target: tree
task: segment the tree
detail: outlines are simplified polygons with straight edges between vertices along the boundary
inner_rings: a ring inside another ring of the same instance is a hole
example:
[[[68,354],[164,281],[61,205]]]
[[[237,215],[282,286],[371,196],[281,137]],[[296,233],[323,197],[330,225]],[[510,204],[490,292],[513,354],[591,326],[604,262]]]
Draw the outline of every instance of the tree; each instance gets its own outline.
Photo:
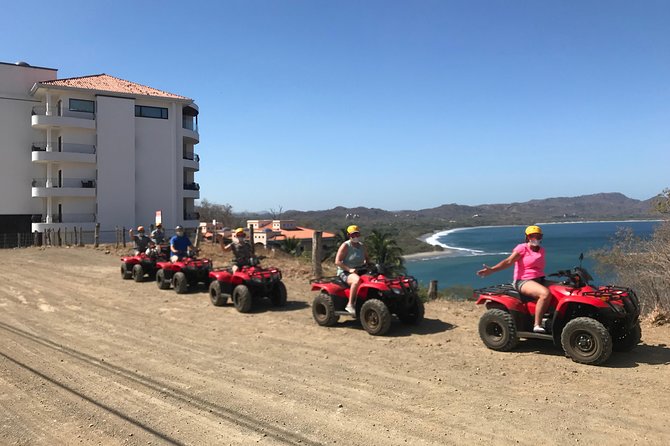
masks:
[[[387,274],[392,275],[399,275],[405,273],[404,261],[402,257],[403,251],[389,233],[373,229],[369,235],[365,239],[365,245],[367,248],[369,256],[372,262],[381,265]]]
[[[654,209],[659,212],[663,214],[670,214],[670,188],[665,188],[663,192],[656,197],[654,201]]]
[[[303,247],[301,241],[296,239],[295,237],[287,237],[279,242],[279,246],[281,250],[289,254],[297,256],[301,255],[303,251]]]
[[[234,220],[231,204],[219,204],[210,202],[206,199],[202,199],[199,204],[195,206],[196,211],[199,212],[201,221],[210,222],[214,220],[221,223],[224,226],[233,226]]]

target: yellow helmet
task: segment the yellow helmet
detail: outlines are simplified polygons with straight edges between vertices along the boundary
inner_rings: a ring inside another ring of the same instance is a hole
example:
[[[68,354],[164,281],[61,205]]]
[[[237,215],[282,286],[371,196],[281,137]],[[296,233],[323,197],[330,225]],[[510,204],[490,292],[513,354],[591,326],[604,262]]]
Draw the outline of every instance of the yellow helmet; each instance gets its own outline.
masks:
[[[351,225],[347,227],[347,234],[349,235],[353,233],[359,233],[360,231],[359,227],[356,225]]]
[[[236,229],[235,228],[234,234],[236,235],[240,234],[244,234],[245,233],[244,228],[240,227]]]
[[[532,234],[542,234],[542,230],[539,226],[535,225],[531,225],[526,228],[525,231],[526,236],[528,236]]]

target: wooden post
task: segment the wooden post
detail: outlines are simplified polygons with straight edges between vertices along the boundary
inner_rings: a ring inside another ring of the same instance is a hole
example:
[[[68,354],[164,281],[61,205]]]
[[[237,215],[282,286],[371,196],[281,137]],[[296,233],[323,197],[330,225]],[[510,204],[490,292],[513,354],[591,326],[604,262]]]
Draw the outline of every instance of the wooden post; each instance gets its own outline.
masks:
[[[119,234],[119,230],[118,226],[115,226],[115,246],[118,250],[120,242]]]
[[[253,225],[251,225],[248,227],[249,231],[249,239],[251,246],[252,256],[255,256],[255,246],[254,233],[254,229]]]
[[[20,248],[21,248],[21,234],[19,233],[17,233],[17,247]]]
[[[78,228],[75,226],[73,230],[74,234],[74,238],[73,245],[76,246],[74,247],[79,246],[79,241],[80,235],[78,231]]]
[[[194,247],[197,248],[199,247],[200,239],[200,230],[199,226],[196,230],[195,234]]]
[[[57,233],[57,245],[60,247],[62,247],[63,241],[61,235],[61,228],[58,228]]]
[[[123,246],[125,249],[126,245],[126,230],[125,225],[122,229],[122,236]]]
[[[312,274],[314,279],[321,279],[323,274],[322,267],[322,231],[314,231],[312,242]]]
[[[95,225],[94,234],[94,247],[96,247],[96,249],[99,245],[99,239],[100,227],[100,223],[96,223]]]
[[[437,288],[438,290],[438,281],[436,280],[431,280],[429,285],[428,292],[428,298],[432,300],[437,299],[438,295]]]
[[[79,229],[79,246],[83,247],[84,246],[83,231],[83,227],[80,226]]]

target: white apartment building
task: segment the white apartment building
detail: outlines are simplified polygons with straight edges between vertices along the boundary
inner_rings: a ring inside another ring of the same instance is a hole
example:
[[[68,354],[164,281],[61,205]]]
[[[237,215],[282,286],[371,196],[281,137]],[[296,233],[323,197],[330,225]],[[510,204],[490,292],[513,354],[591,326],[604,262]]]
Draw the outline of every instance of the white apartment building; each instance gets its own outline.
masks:
[[[199,187],[194,177],[199,168],[199,158],[193,149],[199,141],[197,122],[198,108],[192,99],[103,74],[63,79],[57,79],[57,69],[30,66],[23,62],[12,64],[0,62],[0,197],[0,232],[42,232],[46,229],[82,227],[89,231],[99,222],[102,231],[154,223],[157,210],[161,212],[163,224],[168,228],[180,224],[188,228],[196,228],[200,221],[194,210],[194,200],[199,198]]]

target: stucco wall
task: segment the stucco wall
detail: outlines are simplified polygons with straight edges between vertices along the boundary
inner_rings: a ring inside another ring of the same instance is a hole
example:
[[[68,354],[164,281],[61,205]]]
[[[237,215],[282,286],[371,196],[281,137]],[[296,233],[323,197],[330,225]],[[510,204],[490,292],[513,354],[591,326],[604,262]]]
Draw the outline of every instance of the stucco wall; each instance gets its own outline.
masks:
[[[135,168],[135,134],[134,99],[98,96],[96,107],[98,180],[97,184],[98,220],[101,224],[101,230],[112,230],[117,226],[132,226],[135,221],[135,197],[136,193]]]

